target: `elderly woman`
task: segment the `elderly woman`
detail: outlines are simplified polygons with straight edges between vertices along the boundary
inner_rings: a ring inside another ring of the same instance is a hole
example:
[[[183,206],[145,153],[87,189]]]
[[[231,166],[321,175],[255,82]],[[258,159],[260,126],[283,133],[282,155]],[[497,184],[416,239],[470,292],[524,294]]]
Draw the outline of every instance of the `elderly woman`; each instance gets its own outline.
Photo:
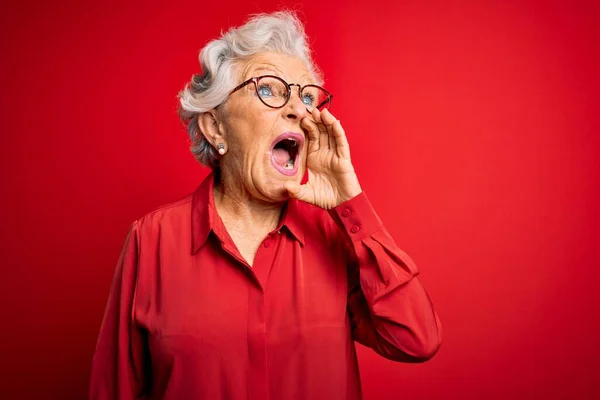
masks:
[[[397,247],[370,204],[355,174],[345,133],[339,121],[327,110],[333,96],[323,88],[320,74],[312,59],[302,24],[289,12],[257,16],[206,45],[200,56],[202,70],[180,94],[180,116],[186,121],[195,157],[213,170],[192,195],[149,213],[132,224],[118,264],[94,356],[90,395],[92,399],[361,399],[361,391],[354,341],[364,344],[387,359],[405,362],[422,362],[432,357],[441,345],[440,324],[430,300],[417,277],[418,271],[410,258]]]

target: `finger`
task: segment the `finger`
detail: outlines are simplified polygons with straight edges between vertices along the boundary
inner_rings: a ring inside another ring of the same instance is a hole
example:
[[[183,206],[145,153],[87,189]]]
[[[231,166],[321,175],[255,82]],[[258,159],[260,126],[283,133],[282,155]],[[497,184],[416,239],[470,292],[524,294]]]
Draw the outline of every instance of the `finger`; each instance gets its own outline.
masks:
[[[326,127],[328,134],[329,149],[335,150],[336,148],[335,138],[332,132],[330,127]]]
[[[335,141],[334,147],[338,156],[344,158],[350,158],[349,146],[345,132],[341,125],[340,121],[335,118],[329,111],[330,110],[326,109],[321,113],[321,118],[324,124],[327,128],[330,133],[330,137]]]
[[[324,109],[320,114],[321,121],[324,125],[329,127],[332,126],[337,119],[334,117],[328,109]]]
[[[316,107],[312,109],[311,114],[315,122],[319,124],[320,123],[322,123],[321,119],[321,115],[320,110],[319,111]]]
[[[301,120],[301,126],[306,132],[308,137],[308,141],[307,145],[308,153],[311,153],[319,150],[319,146],[320,138],[321,133],[316,123],[306,117]]]
[[[329,149],[330,148],[329,134],[326,128],[322,123],[321,112],[316,108],[314,108],[311,113],[318,126],[320,134],[319,139],[319,148]]]
[[[339,120],[336,120],[332,127],[332,135],[335,141],[336,154],[340,157],[350,159],[350,149],[345,132]]]
[[[335,137],[332,131],[333,122],[337,121],[329,111],[326,109],[320,114],[323,127],[324,125],[326,129],[328,134],[329,149],[336,149]]]
[[[329,137],[330,139],[330,136],[328,132],[326,127],[320,123],[319,127],[320,135],[320,140],[319,138],[321,148],[330,149],[331,149],[330,142]]]

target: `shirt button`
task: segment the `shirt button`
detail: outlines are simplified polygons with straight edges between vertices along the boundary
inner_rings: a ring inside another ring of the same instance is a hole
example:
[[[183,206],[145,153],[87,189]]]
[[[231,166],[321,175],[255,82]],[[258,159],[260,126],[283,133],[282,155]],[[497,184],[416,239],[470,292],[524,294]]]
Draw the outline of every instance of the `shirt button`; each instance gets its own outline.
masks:
[[[351,231],[352,233],[356,233],[360,230],[360,226],[355,225],[351,227]]]
[[[282,233],[281,230],[278,230],[277,233],[280,234]]]
[[[346,208],[346,210],[345,208],[342,212],[342,216],[344,217],[348,217],[351,213],[351,211],[350,210]]]

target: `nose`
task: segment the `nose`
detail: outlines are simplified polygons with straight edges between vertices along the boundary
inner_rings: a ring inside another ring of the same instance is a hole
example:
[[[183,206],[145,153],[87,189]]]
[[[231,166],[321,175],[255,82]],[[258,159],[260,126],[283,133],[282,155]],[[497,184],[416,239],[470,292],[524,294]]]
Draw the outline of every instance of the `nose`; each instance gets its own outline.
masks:
[[[296,84],[290,84],[291,92],[289,101],[283,109],[284,114],[286,118],[299,121],[307,115],[308,111],[304,103],[301,98],[300,89],[301,89],[300,85]]]

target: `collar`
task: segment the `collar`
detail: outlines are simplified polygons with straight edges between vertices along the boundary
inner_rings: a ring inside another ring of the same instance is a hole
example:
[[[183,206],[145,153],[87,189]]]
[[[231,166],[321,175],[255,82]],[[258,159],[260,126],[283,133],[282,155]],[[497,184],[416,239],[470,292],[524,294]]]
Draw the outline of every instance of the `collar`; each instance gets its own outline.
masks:
[[[217,212],[214,201],[214,194],[213,190],[214,186],[215,175],[211,172],[201,183],[195,191],[192,197],[191,214],[192,254],[195,254],[205,243],[211,231],[213,232],[220,238],[228,237],[221,219]],[[303,230],[301,227],[302,215],[300,201],[293,199],[289,199],[282,208],[283,214],[276,231],[284,229],[288,232],[303,246],[305,245]]]

